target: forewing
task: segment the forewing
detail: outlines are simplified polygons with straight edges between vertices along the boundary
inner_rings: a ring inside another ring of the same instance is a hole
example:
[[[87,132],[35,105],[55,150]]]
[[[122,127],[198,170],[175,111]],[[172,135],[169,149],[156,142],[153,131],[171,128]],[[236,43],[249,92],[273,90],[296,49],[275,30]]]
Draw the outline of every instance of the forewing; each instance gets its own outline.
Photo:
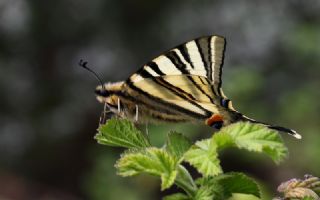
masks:
[[[211,85],[215,85],[218,90],[221,86],[221,77],[225,46],[225,38],[218,36],[206,36],[208,37],[203,37],[187,42],[176,47],[157,57],[150,62],[145,65],[128,79],[128,81],[133,82],[137,82],[142,80],[145,78],[149,78],[162,76],[185,75],[194,75],[204,77],[208,79]]]

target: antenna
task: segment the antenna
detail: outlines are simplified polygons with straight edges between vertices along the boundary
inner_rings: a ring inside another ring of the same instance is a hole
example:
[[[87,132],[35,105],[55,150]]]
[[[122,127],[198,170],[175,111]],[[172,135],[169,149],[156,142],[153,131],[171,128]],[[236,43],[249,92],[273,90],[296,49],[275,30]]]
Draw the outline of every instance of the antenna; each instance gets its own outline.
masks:
[[[88,62],[86,61],[82,61],[84,60],[80,59],[79,64],[79,66],[87,70],[92,73],[99,82],[101,84],[102,88],[102,90],[105,90],[104,84],[103,83],[98,75],[98,74],[88,67],[87,66]]]

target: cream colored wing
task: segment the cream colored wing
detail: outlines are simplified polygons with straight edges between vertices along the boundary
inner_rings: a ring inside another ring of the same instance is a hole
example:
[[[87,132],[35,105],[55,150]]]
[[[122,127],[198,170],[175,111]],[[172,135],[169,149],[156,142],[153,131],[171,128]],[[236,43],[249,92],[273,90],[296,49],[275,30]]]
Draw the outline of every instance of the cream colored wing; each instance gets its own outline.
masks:
[[[146,78],[149,78],[161,76],[184,75],[194,75],[198,76],[205,77],[209,80],[209,82],[219,89],[221,86],[221,70],[223,63],[225,47],[225,38],[218,36],[206,36],[208,37],[203,37],[187,42],[176,47],[168,51],[154,59],[150,62],[145,65],[128,79],[128,81],[133,82],[138,82]]]

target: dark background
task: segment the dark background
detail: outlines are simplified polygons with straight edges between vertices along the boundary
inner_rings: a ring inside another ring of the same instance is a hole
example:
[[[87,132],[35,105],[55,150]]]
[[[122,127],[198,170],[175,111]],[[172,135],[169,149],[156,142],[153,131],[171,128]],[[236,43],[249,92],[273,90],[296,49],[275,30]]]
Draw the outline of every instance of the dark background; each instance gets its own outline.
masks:
[[[191,39],[204,35],[218,34],[227,37],[227,46],[223,77],[223,87],[226,95],[233,101],[236,108],[247,115],[256,119],[289,127],[295,129],[303,135],[303,139],[299,141],[287,135],[282,135],[289,148],[290,157],[278,167],[267,157],[250,153],[229,150],[222,153],[221,159],[225,171],[242,171],[250,175],[260,182],[264,189],[265,199],[275,195],[278,184],[282,181],[294,177],[300,177],[307,173],[320,176],[320,137],[319,133],[320,107],[319,77],[320,69],[320,1],[315,0],[305,1],[192,1],[138,0],[134,1],[100,0],[57,0],[53,1],[33,0],[0,0],[0,199],[14,200],[37,199],[90,199],[94,200],[111,199],[137,200],[144,199],[158,199],[172,191],[159,192],[159,179],[147,176],[140,176],[132,178],[122,178],[115,175],[114,163],[122,150],[96,144],[93,138],[103,106],[96,101],[93,91],[98,83],[93,76],[76,65],[81,58],[89,61],[89,65],[107,81],[119,81],[125,79],[145,63],[165,50]],[[201,126],[183,124],[170,126],[152,126],[149,130],[154,144],[161,145],[166,132],[171,129],[179,130],[193,139],[210,136],[211,130]]]

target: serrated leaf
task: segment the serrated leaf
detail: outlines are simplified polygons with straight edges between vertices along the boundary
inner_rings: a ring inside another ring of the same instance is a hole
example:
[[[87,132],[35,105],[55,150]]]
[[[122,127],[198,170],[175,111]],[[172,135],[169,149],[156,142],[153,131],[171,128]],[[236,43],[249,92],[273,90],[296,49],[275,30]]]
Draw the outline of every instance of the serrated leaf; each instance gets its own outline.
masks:
[[[175,194],[169,195],[164,197],[163,200],[193,200],[186,195],[181,193],[177,193]]]
[[[227,173],[219,175],[213,178],[218,184],[223,186],[224,191],[224,195],[226,198],[231,197],[233,193],[237,193],[253,195],[259,198],[260,198],[260,190],[258,185],[254,180],[242,173],[238,173],[232,172],[231,173]]]
[[[98,143],[107,145],[112,146],[130,148],[140,148],[149,147],[150,145],[149,141],[148,140],[133,124],[133,123],[128,120],[124,119],[119,119],[113,118],[109,120],[108,120],[106,124],[99,127],[98,132],[95,137],[95,138],[98,142]]]
[[[181,134],[176,132],[170,132],[167,137],[166,143],[165,147],[167,151],[171,154],[175,156],[179,159],[182,158],[182,157],[187,150],[192,146],[191,142],[188,138]]]
[[[137,151],[127,152],[123,154],[116,164],[116,168],[118,169],[118,174],[122,176],[131,176],[136,175],[142,173],[146,173],[157,176],[161,177],[161,190],[169,188],[174,182],[177,175],[178,160],[163,149],[153,148],[155,147],[151,147],[143,150]]]
[[[218,157],[217,150],[217,146],[214,141],[209,139],[210,140],[203,140],[198,142],[187,151],[184,156],[184,160],[188,162],[193,166],[201,173],[205,176],[213,175],[212,176],[222,173],[222,171]]]
[[[230,146],[235,146],[241,149],[245,149],[251,151],[264,153],[273,159],[277,163],[283,160],[287,155],[288,151],[281,138],[277,131],[269,129],[264,126],[259,124],[255,124],[248,122],[239,122],[223,128],[217,133],[213,137],[219,149]]]

